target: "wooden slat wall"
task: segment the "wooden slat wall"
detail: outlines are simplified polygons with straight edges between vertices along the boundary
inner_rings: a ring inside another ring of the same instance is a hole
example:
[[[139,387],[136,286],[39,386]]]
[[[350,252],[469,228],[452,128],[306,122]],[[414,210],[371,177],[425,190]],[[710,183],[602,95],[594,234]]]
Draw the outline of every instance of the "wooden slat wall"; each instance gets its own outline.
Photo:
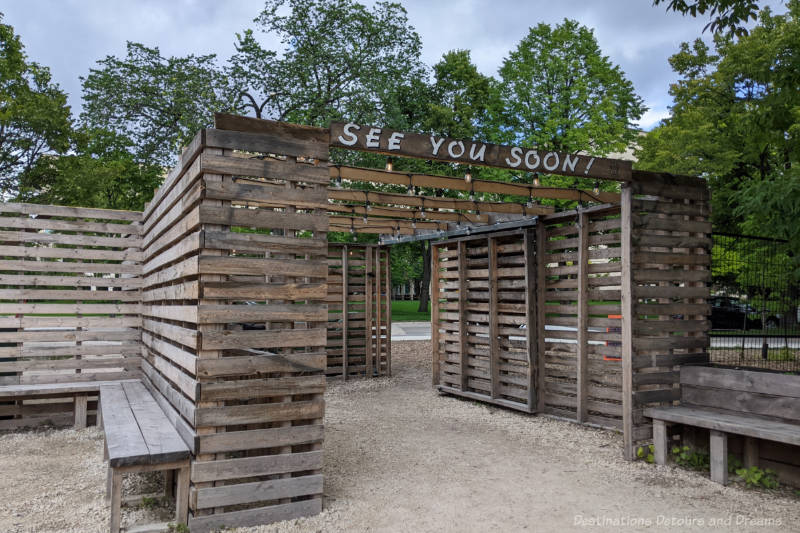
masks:
[[[199,276],[199,255],[206,236],[200,225],[200,208],[203,187],[202,160],[205,132],[200,132],[184,151],[177,166],[172,170],[145,209],[143,216],[143,248],[144,256],[142,302],[142,366],[143,380],[192,451],[196,451],[195,413],[198,399],[197,354],[199,346],[199,317],[197,301],[200,295]]]
[[[121,211],[27,204],[2,203],[0,207],[0,370],[0,384],[23,383],[47,383],[123,379],[138,376],[140,355],[139,330],[140,294],[142,265],[140,213]]]
[[[434,244],[432,277],[434,383],[442,391],[529,412],[535,409],[535,365],[529,363],[535,357],[535,346],[530,343],[526,324],[535,323],[535,291],[527,290],[535,285],[535,260],[532,256],[534,238],[531,229],[466,238]]]
[[[255,130],[245,118],[239,125],[245,131],[207,130],[200,160],[202,191],[198,209],[200,238],[196,279],[197,284],[195,373],[196,391],[194,419],[197,447],[191,473],[190,526],[193,531],[206,531],[223,526],[251,526],[320,512],[322,504],[322,448],[328,310],[325,301],[327,294],[327,215],[323,210],[295,208],[299,196],[319,205],[327,202],[327,137],[313,129],[259,121]]]
[[[544,280],[543,312],[545,329],[538,333],[545,338],[542,365],[544,393],[543,412],[614,429],[622,427],[620,343],[621,309],[620,299],[621,243],[619,207],[598,209],[590,209],[542,217],[544,242],[541,248]]]
[[[679,369],[681,365],[707,362],[709,342],[709,283],[711,279],[711,232],[709,194],[706,182],[702,179],[634,172],[634,179],[630,186],[623,187],[623,218],[630,219],[630,249],[629,260],[631,303],[631,322],[629,354],[623,362],[630,391],[629,407],[626,411],[625,455],[632,459],[637,445],[650,439],[652,435],[651,421],[641,415],[645,407],[670,404],[680,398]]]
[[[356,375],[367,375],[372,376],[391,375],[391,302],[386,292],[391,280],[388,248],[379,246],[340,244],[331,243],[328,248],[328,354],[326,375],[341,375],[345,378]],[[343,267],[347,274],[343,278]],[[342,313],[343,308],[347,309],[346,313]]]
[[[140,346],[140,295],[142,262],[140,213],[135,212],[3,202],[0,206],[0,384],[37,384],[134,378],[139,376]],[[0,408],[1,427],[5,429],[46,423],[59,424],[71,423],[72,398],[10,402]],[[93,399],[90,403],[90,420],[95,417],[96,403]]]

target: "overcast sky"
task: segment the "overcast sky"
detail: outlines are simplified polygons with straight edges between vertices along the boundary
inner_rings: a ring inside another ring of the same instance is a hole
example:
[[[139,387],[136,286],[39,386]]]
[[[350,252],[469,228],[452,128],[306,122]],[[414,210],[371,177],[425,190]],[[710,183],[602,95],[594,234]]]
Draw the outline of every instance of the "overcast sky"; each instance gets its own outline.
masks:
[[[502,61],[527,33],[528,28],[541,22],[556,24],[569,17],[593,29],[603,52],[622,68],[649,109],[639,125],[648,130],[669,113],[668,86],[676,79],[667,61],[682,41],[690,41],[701,35],[707,21],[666,12],[663,6],[653,7],[651,0],[401,0],[423,42],[423,60],[431,66],[449,49],[469,49],[480,71],[495,76]],[[263,4],[255,0],[0,0],[0,9],[5,15],[5,23],[12,25],[21,37],[30,58],[51,68],[54,78],[68,94],[75,114],[79,113],[81,89],[79,76],[85,76],[96,61],[108,55],[124,56],[127,40],[160,47],[162,55],[217,54],[219,63],[224,63],[234,52],[234,34],[251,27]],[[275,37],[259,33],[264,45],[279,50]],[[764,2],[780,13],[786,12],[781,1]]]

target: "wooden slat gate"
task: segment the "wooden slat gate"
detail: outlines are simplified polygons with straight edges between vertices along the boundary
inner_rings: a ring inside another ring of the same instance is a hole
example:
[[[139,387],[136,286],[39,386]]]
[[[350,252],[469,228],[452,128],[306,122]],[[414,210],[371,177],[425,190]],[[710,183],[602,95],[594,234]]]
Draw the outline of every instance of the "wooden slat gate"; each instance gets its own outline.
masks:
[[[537,323],[535,300],[536,269],[533,254],[534,238],[533,229],[485,236],[477,236],[436,243],[433,249],[432,292],[432,335],[434,370],[434,383],[442,391],[530,412],[536,408],[535,337],[528,325]]]
[[[328,338],[326,375],[342,375],[345,379],[355,375],[378,376],[391,374],[391,274],[388,247],[330,243],[328,249]]]

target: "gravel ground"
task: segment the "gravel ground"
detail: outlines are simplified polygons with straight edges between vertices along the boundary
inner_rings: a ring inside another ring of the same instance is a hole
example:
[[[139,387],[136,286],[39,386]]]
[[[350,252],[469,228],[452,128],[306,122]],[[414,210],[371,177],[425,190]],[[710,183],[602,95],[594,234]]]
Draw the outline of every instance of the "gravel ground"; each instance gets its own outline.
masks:
[[[324,512],[317,516],[260,527],[236,529],[238,533],[286,532],[405,531],[409,532],[643,530],[800,531],[800,500],[790,489],[769,492],[746,489],[736,484],[724,488],[695,472],[622,460],[620,435],[543,417],[537,417],[437,394],[430,386],[429,342],[393,343],[393,377],[369,380],[331,381],[326,397],[325,488]],[[103,500],[105,474],[102,464],[102,436],[97,429],[8,434],[0,436],[0,532],[103,531],[109,514]],[[170,518],[166,508],[130,511],[125,520],[142,521],[160,514],[162,520]],[[139,488],[158,489],[154,478],[130,479]]]

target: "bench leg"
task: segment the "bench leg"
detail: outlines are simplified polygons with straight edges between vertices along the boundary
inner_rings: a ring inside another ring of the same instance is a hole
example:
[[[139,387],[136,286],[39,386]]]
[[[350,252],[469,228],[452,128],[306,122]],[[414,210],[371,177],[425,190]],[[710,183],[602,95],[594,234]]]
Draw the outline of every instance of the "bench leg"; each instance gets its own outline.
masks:
[[[110,527],[110,533],[119,533],[121,524],[121,506],[122,484],[122,474],[115,469],[110,469],[111,473],[111,478]]]
[[[177,482],[175,502],[176,502],[176,522],[179,523],[188,524],[188,505],[190,482],[190,468],[188,465],[177,470]]]
[[[175,470],[165,470],[164,473],[164,496],[171,499],[174,495]]]
[[[728,481],[728,437],[726,433],[714,430],[710,430],[710,460],[711,480],[721,484],[726,485]]]
[[[105,500],[110,502],[112,490],[112,468],[109,466],[107,469],[107,474],[106,489]]]
[[[744,464],[745,468],[757,467],[759,463],[759,444],[757,439],[750,437],[746,437],[744,444]]]
[[[75,417],[74,422],[74,427],[77,429],[81,429],[87,427],[88,394],[76,394],[74,401],[74,413]]]
[[[666,425],[665,421],[661,420],[653,420],[654,459],[656,464],[661,465],[666,465],[667,461],[668,441]]]

